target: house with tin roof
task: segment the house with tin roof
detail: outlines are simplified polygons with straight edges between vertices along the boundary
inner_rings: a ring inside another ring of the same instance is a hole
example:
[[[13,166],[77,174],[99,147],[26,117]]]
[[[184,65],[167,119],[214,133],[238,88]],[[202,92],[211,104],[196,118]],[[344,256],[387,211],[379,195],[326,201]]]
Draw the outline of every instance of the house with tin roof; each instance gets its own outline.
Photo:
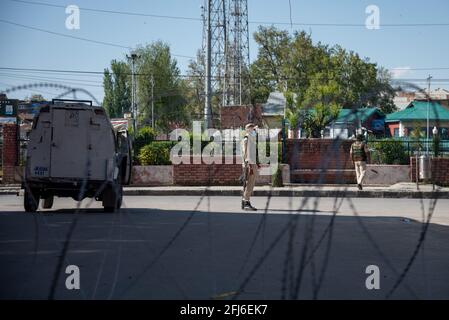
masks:
[[[435,127],[436,127],[442,139],[448,139],[449,127],[449,109],[439,102],[434,101],[432,102],[414,100],[406,108],[400,111],[389,114],[386,116],[385,121],[388,134],[393,137],[407,137],[415,128],[419,128],[424,134],[427,132],[427,113],[429,110],[429,122],[430,132]]]
[[[340,109],[338,117],[324,130],[324,137],[331,138],[337,138],[346,139],[354,135],[357,129],[364,128],[376,135],[384,135],[385,128],[384,121],[385,116],[378,108],[372,107],[361,107],[363,108],[349,109]]]

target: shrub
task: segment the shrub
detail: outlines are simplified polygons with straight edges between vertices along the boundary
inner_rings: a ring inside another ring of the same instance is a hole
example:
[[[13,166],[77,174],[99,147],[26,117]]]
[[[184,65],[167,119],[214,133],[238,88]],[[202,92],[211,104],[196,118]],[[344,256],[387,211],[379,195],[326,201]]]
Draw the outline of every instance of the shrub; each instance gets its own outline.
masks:
[[[272,187],[283,187],[282,169],[280,165],[278,165],[276,171],[272,176]]]
[[[409,159],[407,153],[404,146],[402,142],[394,139],[383,139],[385,140],[378,141],[374,143],[374,147],[375,151],[374,158],[377,158],[377,161],[382,164],[409,164]]]
[[[171,165],[170,156],[170,151],[172,147],[175,143],[166,141],[155,141],[151,143],[142,147],[138,156],[139,161],[141,165]]]
[[[135,154],[135,155],[139,155],[140,153],[141,148],[149,144],[154,140],[156,136],[156,132],[153,128],[149,127],[143,127],[139,129],[137,134],[134,140],[133,147]]]

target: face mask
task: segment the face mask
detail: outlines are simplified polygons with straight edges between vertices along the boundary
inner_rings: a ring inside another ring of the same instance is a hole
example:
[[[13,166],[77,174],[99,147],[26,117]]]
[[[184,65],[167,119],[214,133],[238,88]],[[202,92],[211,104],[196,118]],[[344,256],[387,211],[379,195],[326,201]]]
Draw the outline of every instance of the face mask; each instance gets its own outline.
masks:
[[[252,137],[256,137],[257,136],[257,132],[254,130],[250,132],[250,134]]]

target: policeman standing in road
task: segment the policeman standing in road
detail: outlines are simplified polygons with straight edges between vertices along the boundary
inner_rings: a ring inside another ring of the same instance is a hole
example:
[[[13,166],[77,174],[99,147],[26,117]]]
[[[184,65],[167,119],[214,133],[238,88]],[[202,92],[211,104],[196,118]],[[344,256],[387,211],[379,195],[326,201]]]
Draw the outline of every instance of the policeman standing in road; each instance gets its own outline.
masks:
[[[353,163],[355,167],[357,182],[358,189],[361,190],[363,189],[362,184],[365,176],[366,170],[366,165],[369,155],[369,150],[364,140],[364,135],[359,133],[356,137],[356,141],[351,145],[350,154]]]
[[[246,134],[242,140],[241,144],[242,156],[242,166],[243,172],[242,176],[243,188],[243,197],[241,207],[245,210],[251,210],[256,211],[257,209],[251,205],[250,200],[251,195],[252,195],[258,172],[258,170],[260,167],[257,160],[257,131],[256,133],[257,126],[252,123],[248,123],[245,127]]]

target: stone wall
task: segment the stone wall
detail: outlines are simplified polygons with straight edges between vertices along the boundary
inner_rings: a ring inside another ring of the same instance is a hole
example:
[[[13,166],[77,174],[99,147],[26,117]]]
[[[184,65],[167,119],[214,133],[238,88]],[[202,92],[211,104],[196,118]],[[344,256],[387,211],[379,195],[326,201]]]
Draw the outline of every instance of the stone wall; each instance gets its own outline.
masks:
[[[364,184],[375,185],[391,185],[402,182],[410,182],[410,165],[367,165],[367,169]]]
[[[153,165],[151,166],[133,166],[132,173],[132,185],[141,186],[156,186],[173,185],[174,178],[173,175],[173,165]]]

